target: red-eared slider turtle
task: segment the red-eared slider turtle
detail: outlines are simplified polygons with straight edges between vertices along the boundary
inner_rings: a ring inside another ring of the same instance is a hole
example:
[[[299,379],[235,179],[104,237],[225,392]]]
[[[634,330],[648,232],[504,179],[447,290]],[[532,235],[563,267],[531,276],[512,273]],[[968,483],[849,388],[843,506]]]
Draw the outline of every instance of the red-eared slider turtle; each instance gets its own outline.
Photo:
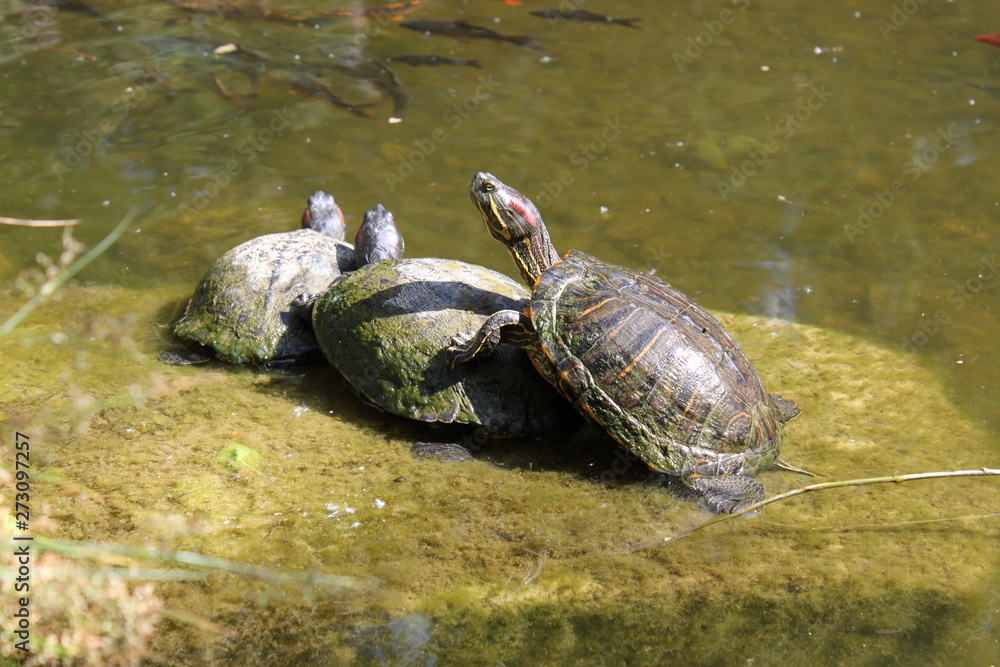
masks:
[[[357,268],[376,261],[391,259],[398,259],[402,257],[404,246],[403,240],[395,224],[393,216],[381,204],[377,204],[372,210],[365,214],[363,222],[355,236],[354,253],[354,263]]]
[[[607,263],[576,250],[559,259],[533,202],[487,173],[478,173],[471,182],[471,196],[492,235],[509,249],[525,281],[534,289],[528,306],[494,312],[474,334],[456,338],[451,359],[460,367],[501,341],[525,347],[539,372],[582,414],[600,426],[653,469],[676,475],[706,498],[713,512],[734,511],[764,498],[763,486],[749,475],[772,466],[788,468],[778,457],[783,425],[800,412],[791,402],[765,392],[754,367],[715,318],[683,294],[655,276]]]
[[[445,353],[454,335],[480,327],[487,317],[498,310],[523,307],[529,294],[521,285],[503,275],[479,266],[446,259],[423,258],[373,261],[338,279],[313,305],[313,327],[324,355],[364,400],[389,413],[428,422],[479,424],[491,435],[542,434],[574,422],[576,418],[569,406],[537,375],[523,349],[501,344],[492,356],[453,369]],[[362,231],[381,225],[392,238],[390,213],[368,213]]]
[[[233,248],[216,261],[199,283],[174,331],[181,338],[211,348],[216,356],[234,363],[263,363],[292,359],[316,350],[317,346],[308,317],[295,312],[292,301],[301,294],[322,292],[337,277],[354,266],[354,252],[351,245],[343,241],[345,227],[342,214],[333,197],[318,190],[309,200],[302,218],[302,228],[294,231],[264,235]]]

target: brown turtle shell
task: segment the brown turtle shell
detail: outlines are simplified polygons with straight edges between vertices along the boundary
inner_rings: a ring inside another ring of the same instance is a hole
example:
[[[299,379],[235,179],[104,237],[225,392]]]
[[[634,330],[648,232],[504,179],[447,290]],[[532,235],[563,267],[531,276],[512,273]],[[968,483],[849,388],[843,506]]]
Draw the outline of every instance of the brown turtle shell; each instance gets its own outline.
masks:
[[[784,423],[800,412],[791,402],[766,392],[752,364],[714,317],[682,293],[655,276],[604,262],[583,252],[572,251],[542,274],[534,289],[528,312],[542,344],[531,355],[540,372],[579,410],[654,469],[688,477],[716,477],[736,473],[750,474],[774,464]]]

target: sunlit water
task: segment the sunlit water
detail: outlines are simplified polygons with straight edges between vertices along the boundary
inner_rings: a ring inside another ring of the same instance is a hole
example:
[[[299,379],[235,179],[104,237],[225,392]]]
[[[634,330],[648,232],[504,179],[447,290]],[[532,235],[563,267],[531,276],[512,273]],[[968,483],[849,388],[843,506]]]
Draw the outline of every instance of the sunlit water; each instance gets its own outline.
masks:
[[[527,12],[558,3],[436,0],[406,19],[463,19],[507,34],[536,36],[544,52],[495,41],[424,37],[388,21],[334,21],[316,27],[188,13],[165,2],[93,3],[108,22],[81,13],[6,5],[0,54],[0,216],[82,220],[73,234],[93,246],[134,206],[140,214],[122,239],[78,277],[87,285],[155,302],[144,306],[132,332],[146,353],[165,341],[161,328],[213,259],[243,239],[296,226],[307,195],[320,188],[336,194],[352,230],[376,201],[395,212],[410,256],[449,256],[517,275],[506,251],[488,236],[466,194],[470,177],[486,169],[537,202],[559,251],[579,248],[609,261],[654,271],[714,311],[761,315],[856,335],[921,369],[923,384],[939,383],[955,414],[983,433],[982,450],[942,465],[953,469],[997,466],[1000,417],[998,281],[1000,206],[994,173],[1000,91],[1000,51],[973,38],[1000,29],[990,3],[744,3],[578,2],[575,6],[624,18],[641,17],[640,29],[594,23],[552,23]],[[562,645],[583,664],[620,661],[616,643],[647,647],[635,661],[776,662],[793,643],[787,635],[768,656],[768,633],[800,631],[805,656],[813,630],[829,644],[841,632],[858,641],[840,649],[843,661],[950,662],[967,650],[981,662],[998,659],[996,643],[956,644],[957,636],[997,633],[996,551],[972,550],[959,559],[980,563],[983,583],[937,603],[922,596],[920,581],[907,605],[938,604],[924,619],[945,627],[893,626],[891,618],[851,624],[852,607],[824,603],[823,594],[775,599],[774,606],[802,605],[802,627],[755,622],[774,610],[722,608],[754,653],[700,647],[669,634],[683,631],[725,638],[725,629],[656,624],[692,602],[683,586],[661,604],[647,597],[633,607],[609,591],[652,566],[618,554],[586,563],[607,568],[583,596],[579,572],[561,565],[533,610],[523,590],[484,609],[432,587],[424,591],[387,565],[395,554],[377,541],[354,547],[352,568],[388,582],[376,602],[350,600],[351,611],[377,618],[318,644],[339,655],[388,664],[430,664],[493,655],[508,633],[523,638],[514,661],[559,660]],[[344,44],[354,44],[381,58],[410,52],[479,61],[483,68],[391,65],[410,98],[399,123],[384,88],[326,68],[326,54]],[[236,373],[232,387],[199,398],[220,401],[212,410],[177,403],[175,417],[195,429],[232,412],[277,410],[257,381]],[[0,226],[0,277],[10,288],[39,252],[58,256],[62,231]],[[439,567],[475,572],[483,590],[525,580],[548,551],[512,548],[510,568],[463,554]],[[396,421],[386,422],[339,389],[333,404],[351,427],[384,449],[387,437],[417,437]],[[285,76],[292,71],[316,75],[352,104],[369,104],[370,120],[294,91]],[[435,527],[418,519],[441,510],[415,507],[393,526],[419,544]],[[129,387],[128,352],[112,350],[99,359],[121,388]],[[697,557],[654,564],[692,587]],[[837,470],[838,477],[924,471],[895,459],[894,468]],[[44,321],[81,333],[71,300]],[[837,559],[794,534],[782,537],[805,558]],[[232,42],[268,55],[266,61],[205,51]],[[287,390],[302,401],[333,381],[328,374]],[[538,518],[502,504],[492,508],[514,525]],[[290,618],[289,624],[343,624],[329,607],[319,618]],[[309,16],[330,7],[302,0],[280,10]],[[221,401],[249,387],[257,402],[232,408]],[[497,484],[528,469],[502,467],[484,474]],[[942,443],[913,440],[914,461],[920,461]],[[465,626],[447,611],[467,604],[479,614]],[[902,532],[888,539],[916,550],[925,536]],[[284,562],[288,567],[319,568],[319,556]],[[898,385],[875,379],[883,396],[903,396]],[[581,472],[557,455],[552,474]],[[625,536],[607,536],[604,548],[625,551]],[[837,388],[838,376],[828,372],[815,393]],[[988,480],[967,493],[991,493],[995,512],[996,486]],[[859,421],[879,421],[859,396]],[[59,356],[39,356],[55,366],[38,371],[60,373]],[[219,546],[218,554],[246,558],[246,552]],[[134,382],[145,382],[151,362],[135,371]],[[897,521],[938,516],[922,509]],[[873,638],[883,646],[875,655],[864,650]],[[445,514],[460,524],[462,512],[452,507]],[[275,437],[262,427],[246,438]],[[566,536],[583,526],[559,526]],[[853,599],[860,615],[872,609]]]

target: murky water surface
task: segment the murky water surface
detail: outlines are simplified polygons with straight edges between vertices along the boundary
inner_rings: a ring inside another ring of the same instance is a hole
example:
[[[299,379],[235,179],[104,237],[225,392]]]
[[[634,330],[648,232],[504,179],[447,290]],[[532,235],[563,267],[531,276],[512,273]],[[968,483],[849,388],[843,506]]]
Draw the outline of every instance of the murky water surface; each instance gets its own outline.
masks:
[[[703,508],[653,480],[601,439],[491,444],[469,463],[416,460],[408,445],[430,436],[422,426],[387,417],[361,404],[329,368],[313,367],[279,374],[218,366],[177,369],[156,363],[174,317],[211,261],[246,238],[296,227],[306,197],[318,188],[334,193],[353,227],[376,201],[395,212],[410,256],[449,256],[517,275],[508,253],[487,235],[466,191],[474,172],[488,170],[535,199],[561,252],[576,247],[613,262],[654,271],[727,320],[771,389],[797,401],[804,413],[789,426],[784,456],[829,480],[998,465],[1000,417],[998,276],[1000,213],[995,171],[1000,103],[1000,50],[973,38],[1000,29],[991,3],[576,2],[578,8],[640,21],[640,29],[605,23],[552,22],[528,13],[554,3],[433,0],[404,19],[457,19],[537,40],[543,51],[499,41],[426,37],[381,18],[298,23],[186,10],[168,2],[94,2],[95,14],[14,2],[0,4],[0,216],[80,220],[73,235],[92,247],[134,206],[139,216],[121,239],[2,343],[5,413],[36,435],[38,461],[101,497],[66,496],[67,483],[37,486],[57,520],[52,536],[186,550],[274,568],[358,577],[350,588],[305,587],[231,578],[159,584],[165,603],[232,629],[228,637],[188,624],[161,624],[153,659],[173,664],[211,660],[385,664],[715,664],[832,661],[854,664],[989,664],[999,659],[997,542],[1000,493],[993,479],[925,482],[815,494],[770,508],[760,517],[715,526],[666,548],[644,549],[706,517]],[[5,314],[27,300],[22,272],[63,251],[62,230],[0,225],[0,270]],[[381,58],[418,53],[479,62],[472,66],[409,67],[344,72],[344,44]],[[263,456],[255,472],[235,476],[215,459],[227,442],[250,447]],[[331,5],[303,0],[280,6],[291,17],[316,16]],[[761,475],[771,494],[801,485],[801,478],[778,472]],[[303,93],[317,82],[339,96],[342,106]]]

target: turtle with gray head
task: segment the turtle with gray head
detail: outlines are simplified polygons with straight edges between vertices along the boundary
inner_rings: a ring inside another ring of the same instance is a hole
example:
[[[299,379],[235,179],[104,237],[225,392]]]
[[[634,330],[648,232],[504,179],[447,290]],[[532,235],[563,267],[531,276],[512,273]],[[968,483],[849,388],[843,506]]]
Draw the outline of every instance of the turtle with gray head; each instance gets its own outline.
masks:
[[[175,335],[195,346],[192,354],[182,355],[170,350],[160,357],[168,363],[193,363],[215,356],[228,362],[267,364],[293,361],[316,350],[317,345],[308,316],[299,312],[293,302],[301,293],[322,293],[339,275],[354,268],[354,248],[343,240],[345,229],[343,214],[331,195],[318,191],[309,198],[300,229],[260,236],[235,247],[220,257],[202,278],[174,330]]]
[[[487,358],[455,368],[448,364],[447,349],[455,335],[478,328],[496,309],[524,307],[528,291],[508,277],[480,266],[453,260],[433,258],[399,259],[403,246],[391,214],[380,206],[368,212],[356,239],[358,269],[341,277],[313,303],[313,325],[322,353],[365,401],[389,413],[425,422],[470,424],[482,427],[481,436],[542,435],[580,423],[568,405],[536,374],[526,353],[515,346],[502,345]],[[368,249],[374,247],[389,248],[373,255]]]

